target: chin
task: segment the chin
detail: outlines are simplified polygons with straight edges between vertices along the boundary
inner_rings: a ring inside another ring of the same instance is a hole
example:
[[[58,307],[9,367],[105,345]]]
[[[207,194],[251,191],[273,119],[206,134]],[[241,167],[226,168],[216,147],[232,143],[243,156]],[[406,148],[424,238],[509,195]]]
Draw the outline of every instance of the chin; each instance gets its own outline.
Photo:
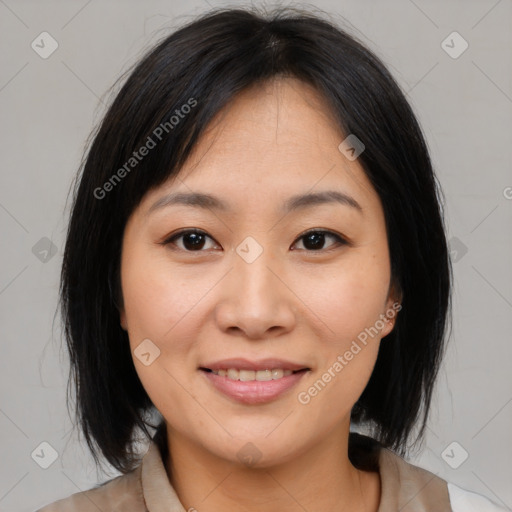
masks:
[[[279,435],[275,432],[269,435],[272,429],[266,429],[264,433],[252,433],[248,430],[244,435],[236,434],[232,438],[228,436],[223,443],[214,442],[203,445],[216,456],[233,463],[253,469],[262,469],[267,468],[285,463],[291,460],[298,455],[299,440],[289,435]]]

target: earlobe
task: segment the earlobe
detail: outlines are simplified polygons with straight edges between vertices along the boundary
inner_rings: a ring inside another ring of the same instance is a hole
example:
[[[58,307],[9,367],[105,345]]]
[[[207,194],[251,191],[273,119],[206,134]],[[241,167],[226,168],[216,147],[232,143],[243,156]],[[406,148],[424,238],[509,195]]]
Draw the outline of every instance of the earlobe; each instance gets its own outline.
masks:
[[[381,339],[384,338],[391,333],[394,327],[395,322],[395,318],[391,318],[387,315],[385,313],[384,324],[385,324],[381,330]],[[388,313],[388,311],[385,312]]]
[[[385,342],[385,338],[393,331],[395,323],[395,318],[390,318],[384,314],[382,316],[383,320],[381,323],[382,326],[380,330],[380,339]]]

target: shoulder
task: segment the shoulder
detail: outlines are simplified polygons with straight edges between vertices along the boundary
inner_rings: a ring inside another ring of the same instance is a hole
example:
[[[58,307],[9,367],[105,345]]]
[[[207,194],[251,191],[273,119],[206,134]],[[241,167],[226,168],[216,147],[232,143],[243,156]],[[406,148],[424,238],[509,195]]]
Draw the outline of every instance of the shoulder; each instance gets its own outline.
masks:
[[[448,481],[447,485],[453,512],[505,512],[507,509],[499,505],[482,495],[462,488]]]
[[[383,510],[424,511],[436,510],[438,512],[503,512],[509,510],[495,503],[483,495],[464,489],[419,466],[414,465],[393,451],[383,446],[374,439],[357,434],[351,433],[349,448],[349,455],[355,466],[366,470],[379,471],[381,480],[381,502]]]
[[[421,467],[413,464],[393,453],[387,451],[387,456],[381,457],[381,461],[387,460],[388,467],[391,463],[396,469],[395,477],[400,483],[400,494],[406,498],[408,504],[414,504],[414,507],[419,506],[418,510],[449,510],[453,512],[505,512],[509,510],[492,501],[483,495],[460,487]],[[410,492],[404,496],[403,491],[409,487]]]
[[[129,473],[116,477],[88,490],[76,493],[47,505],[37,510],[36,512],[96,512],[100,510],[103,512],[145,512],[146,508],[144,502],[140,475],[141,467],[140,465]]]

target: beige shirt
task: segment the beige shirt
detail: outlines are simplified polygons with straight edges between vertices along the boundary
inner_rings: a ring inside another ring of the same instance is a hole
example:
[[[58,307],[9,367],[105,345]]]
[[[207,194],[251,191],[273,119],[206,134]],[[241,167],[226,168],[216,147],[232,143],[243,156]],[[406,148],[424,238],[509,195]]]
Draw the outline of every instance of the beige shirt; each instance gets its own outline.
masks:
[[[504,510],[482,496],[464,490],[447,482],[428,471],[411,464],[390,450],[382,447],[371,438],[351,433],[349,444],[349,455],[355,467],[372,471],[379,471],[381,482],[381,496],[378,512],[444,512],[495,511]],[[129,473],[114,478],[92,489],[77,493],[41,508],[36,512],[119,512],[194,512],[194,507],[186,511],[169,481],[164,465],[166,450],[153,439],[139,466]],[[455,492],[463,508],[453,508],[452,502]],[[477,503],[477,507],[473,509],[471,503]],[[475,496],[477,501],[473,502],[471,496]]]

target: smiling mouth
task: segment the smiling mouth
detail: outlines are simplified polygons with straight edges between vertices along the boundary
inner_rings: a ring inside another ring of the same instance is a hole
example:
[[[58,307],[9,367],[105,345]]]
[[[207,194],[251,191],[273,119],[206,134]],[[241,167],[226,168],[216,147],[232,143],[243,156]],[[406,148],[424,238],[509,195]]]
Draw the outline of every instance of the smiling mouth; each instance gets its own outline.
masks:
[[[265,404],[276,400],[297,385],[312,370],[308,368],[265,368],[262,363],[263,369],[231,368],[222,368],[220,364],[213,368],[199,367],[200,372],[214,389],[238,404],[249,405]],[[246,362],[243,366],[249,366]],[[298,366],[289,364],[289,366]]]
[[[305,368],[293,371],[288,369],[275,368],[271,369],[255,370],[241,370],[234,368],[230,368],[214,370],[201,367],[200,370],[208,373],[212,373],[220,377],[225,377],[230,380],[246,382],[255,381],[264,382],[274,380],[278,380],[293,374],[304,373],[310,370],[309,368]]]

